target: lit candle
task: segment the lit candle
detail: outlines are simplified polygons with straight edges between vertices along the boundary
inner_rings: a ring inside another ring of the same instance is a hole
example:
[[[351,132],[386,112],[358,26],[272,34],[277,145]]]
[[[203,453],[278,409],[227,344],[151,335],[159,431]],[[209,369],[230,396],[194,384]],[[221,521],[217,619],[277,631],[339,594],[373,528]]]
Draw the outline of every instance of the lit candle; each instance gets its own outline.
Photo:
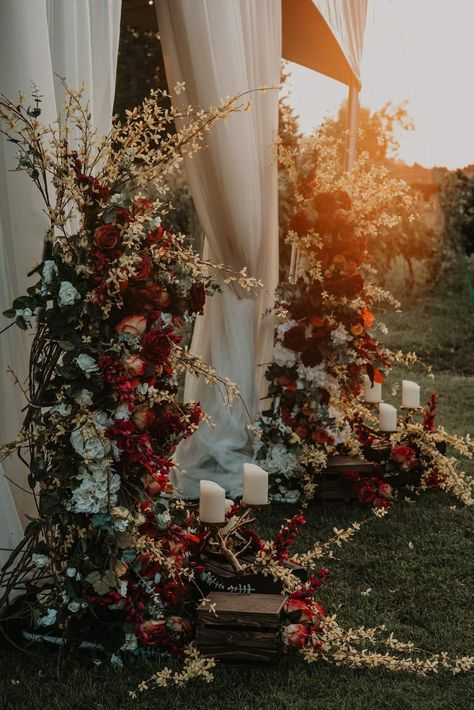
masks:
[[[386,432],[392,432],[396,430],[397,426],[397,412],[396,408],[389,404],[385,403],[379,403],[379,430]]]
[[[250,463],[246,463],[243,467],[243,502],[252,505],[264,505],[268,504],[268,472],[264,470],[258,465]]]
[[[410,381],[402,380],[402,406],[408,408],[416,408],[420,406],[420,387],[417,383]]]
[[[368,375],[364,375],[363,383],[364,387],[364,398],[366,402],[373,403],[379,403],[382,399],[382,387],[381,383],[374,382],[373,386]]]
[[[221,523],[225,521],[225,490],[215,482],[204,480],[200,480],[200,502],[199,515],[201,523]]]

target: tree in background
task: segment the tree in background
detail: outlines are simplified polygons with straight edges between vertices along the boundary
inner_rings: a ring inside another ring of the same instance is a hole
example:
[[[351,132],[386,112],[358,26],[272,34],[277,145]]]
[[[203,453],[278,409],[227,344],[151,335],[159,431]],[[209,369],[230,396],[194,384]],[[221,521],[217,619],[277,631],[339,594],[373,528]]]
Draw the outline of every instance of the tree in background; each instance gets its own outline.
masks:
[[[444,213],[447,235],[456,250],[460,250],[469,256],[474,253],[474,174],[467,174],[460,169],[447,174],[441,184],[441,203]]]

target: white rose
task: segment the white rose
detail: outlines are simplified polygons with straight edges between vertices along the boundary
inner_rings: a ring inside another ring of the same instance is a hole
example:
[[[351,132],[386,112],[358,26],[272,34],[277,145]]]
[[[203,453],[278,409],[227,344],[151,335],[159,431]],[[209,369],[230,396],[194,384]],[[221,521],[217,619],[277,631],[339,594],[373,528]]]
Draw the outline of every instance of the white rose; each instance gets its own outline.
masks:
[[[44,626],[50,626],[56,624],[57,614],[57,610],[53,609],[48,609],[46,614],[38,619],[38,624]]]
[[[58,269],[56,263],[52,260],[45,260],[43,266],[42,275],[42,279],[45,284],[50,284],[52,281],[54,276],[58,275]]]
[[[31,322],[33,314],[32,310],[30,308],[27,308],[23,309],[17,309],[16,312],[16,317],[22,317],[25,322],[27,325],[31,325]]]
[[[81,604],[75,601],[73,601],[68,604],[68,609],[73,613],[77,613],[80,609],[81,608]]]
[[[58,296],[58,301],[60,306],[68,306],[74,304],[75,301],[80,300],[81,296],[74,286],[69,281],[65,281],[61,283]]]
[[[93,400],[92,393],[86,389],[82,389],[81,391],[75,398],[76,403],[80,406],[83,407],[89,406],[93,404]]]
[[[33,553],[32,557],[32,561],[35,566],[39,568],[44,568],[47,564],[49,560],[48,556],[41,554]]]
[[[84,372],[89,373],[97,372],[99,369],[96,362],[94,358],[84,353],[82,353],[73,360]]]
[[[92,424],[87,424],[77,429],[73,430],[70,436],[70,442],[75,452],[83,458],[92,460],[105,458],[111,449],[111,444],[104,434]]]

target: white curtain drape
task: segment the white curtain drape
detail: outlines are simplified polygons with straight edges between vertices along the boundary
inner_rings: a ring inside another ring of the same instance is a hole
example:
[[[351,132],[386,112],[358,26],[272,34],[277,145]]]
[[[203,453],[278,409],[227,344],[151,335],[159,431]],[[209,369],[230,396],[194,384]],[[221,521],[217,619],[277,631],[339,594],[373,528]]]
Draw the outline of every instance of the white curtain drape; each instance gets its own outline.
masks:
[[[253,94],[253,106],[249,112],[232,116],[206,136],[206,148],[186,163],[190,190],[207,239],[206,251],[214,260],[238,271],[247,266],[249,275],[262,279],[268,292],[273,295],[278,276],[277,166],[274,158],[278,124],[278,90]],[[280,77],[281,43],[281,0],[155,0],[168,84],[172,88],[179,80],[186,83],[185,93],[176,98],[181,104],[205,107],[218,104],[221,98],[261,87],[278,86]],[[270,362],[273,343],[273,321],[263,314],[272,301],[268,294],[249,295],[238,288],[227,288],[208,301],[204,315],[197,319],[191,349],[214,367],[217,373],[236,383],[251,415],[258,413],[259,386],[265,363]],[[203,381],[187,377],[184,398],[200,402],[213,421],[214,427],[203,424],[195,435],[181,445],[178,451],[178,460],[187,475],[177,474],[177,486],[185,497],[198,497],[200,478],[216,480],[233,496],[242,494],[242,463],[252,457],[251,442],[247,428],[248,416],[241,402],[235,402],[230,410],[224,406],[221,394]]]
[[[104,134],[110,130],[113,103],[120,22],[121,0],[0,0],[0,91],[11,98],[20,91],[29,96],[34,82],[43,97],[41,119],[45,124],[53,121],[61,110],[63,99],[61,84],[54,74],[64,76],[68,84],[76,89],[85,81],[94,125]],[[9,308],[14,297],[23,294],[30,283],[26,276],[27,272],[41,260],[44,236],[47,224],[39,194],[26,174],[11,171],[15,164],[15,149],[0,136],[0,312]],[[29,348],[32,340],[32,332],[22,333],[14,326],[0,336],[0,443],[12,440],[20,429],[25,401],[20,389],[7,371],[10,366],[23,382],[27,372]],[[21,535],[20,516],[35,512],[31,495],[14,485],[9,489],[4,476],[0,474],[0,548],[11,548]],[[26,488],[26,469],[19,461],[12,459],[4,462],[5,474],[17,484]],[[0,316],[0,329],[10,322]],[[0,562],[8,554],[0,551]]]

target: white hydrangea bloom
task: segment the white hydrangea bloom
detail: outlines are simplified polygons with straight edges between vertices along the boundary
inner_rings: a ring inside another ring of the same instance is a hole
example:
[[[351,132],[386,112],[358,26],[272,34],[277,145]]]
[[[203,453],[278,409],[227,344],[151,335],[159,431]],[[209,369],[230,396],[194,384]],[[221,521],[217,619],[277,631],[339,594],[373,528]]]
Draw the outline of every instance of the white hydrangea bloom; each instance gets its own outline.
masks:
[[[26,309],[16,309],[16,310],[15,318],[22,317],[25,322],[27,325],[31,325],[31,323],[33,315],[33,311],[29,308],[24,308]]]
[[[70,442],[75,452],[84,459],[91,460],[104,459],[111,450],[111,443],[105,434],[105,428],[96,423],[90,422],[70,432]]]
[[[119,475],[112,472],[109,462],[102,462],[102,464],[91,464],[80,466],[77,478],[80,482],[78,486],[73,491],[70,507],[74,512],[81,513],[97,513],[107,511],[110,505],[115,505],[117,501],[117,494],[120,488],[121,481]]]
[[[280,341],[277,341],[274,347],[273,352],[273,359],[276,364],[282,367],[292,367],[296,362],[296,354],[295,352],[284,347]]]

